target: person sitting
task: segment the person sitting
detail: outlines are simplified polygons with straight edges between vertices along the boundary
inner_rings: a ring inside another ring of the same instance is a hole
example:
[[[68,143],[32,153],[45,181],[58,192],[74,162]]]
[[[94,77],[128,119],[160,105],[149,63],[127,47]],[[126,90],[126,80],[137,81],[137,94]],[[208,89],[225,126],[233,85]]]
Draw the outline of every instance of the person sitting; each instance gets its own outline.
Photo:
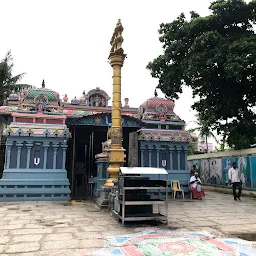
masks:
[[[195,199],[203,199],[201,198],[205,196],[205,193],[202,187],[202,185],[201,181],[197,172],[195,172],[193,176],[190,179],[190,186],[189,190],[190,190],[192,194],[192,198]]]
[[[193,165],[192,170],[191,168],[190,175],[191,177],[194,176],[195,172],[199,173],[198,172],[198,168],[197,170],[196,165]]]

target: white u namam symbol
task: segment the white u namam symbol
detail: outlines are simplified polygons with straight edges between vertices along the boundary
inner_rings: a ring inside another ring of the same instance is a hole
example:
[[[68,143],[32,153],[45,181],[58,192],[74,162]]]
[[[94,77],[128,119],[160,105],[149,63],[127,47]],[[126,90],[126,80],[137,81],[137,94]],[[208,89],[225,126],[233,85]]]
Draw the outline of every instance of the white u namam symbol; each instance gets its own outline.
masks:
[[[40,161],[40,158],[34,158],[34,163],[36,166],[39,165]]]
[[[162,160],[162,166],[165,167],[166,167],[167,162],[165,161],[167,160]]]

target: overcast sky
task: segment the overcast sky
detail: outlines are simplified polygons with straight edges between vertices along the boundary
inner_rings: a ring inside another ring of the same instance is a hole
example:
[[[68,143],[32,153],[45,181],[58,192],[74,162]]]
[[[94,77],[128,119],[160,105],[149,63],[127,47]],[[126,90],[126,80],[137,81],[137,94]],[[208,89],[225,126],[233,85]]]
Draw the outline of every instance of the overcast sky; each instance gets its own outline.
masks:
[[[118,18],[120,18],[124,27],[124,41],[123,48],[127,55],[122,72],[122,100],[127,96],[130,100],[130,106],[137,107],[147,99],[154,96],[154,90],[157,85],[157,79],[152,78],[146,67],[147,63],[163,52],[158,37],[159,23],[172,22],[182,11],[186,14],[193,10],[204,16],[209,14],[208,6],[211,0],[181,0],[177,1],[169,0],[119,0],[115,1],[109,0],[68,0],[0,0],[1,11],[0,16],[1,31],[0,52],[1,60],[8,50],[12,51],[15,65],[14,74],[25,72],[26,74],[22,82],[40,87],[43,78],[45,79],[46,87],[58,91],[62,97],[67,92],[70,101],[74,96],[81,97],[84,89],[86,93],[91,89],[98,87],[103,88],[112,98],[112,69],[108,62],[108,57],[110,49],[110,40]],[[187,122],[191,122],[195,113],[190,110],[193,102],[190,89],[186,89],[176,103],[175,112]]]

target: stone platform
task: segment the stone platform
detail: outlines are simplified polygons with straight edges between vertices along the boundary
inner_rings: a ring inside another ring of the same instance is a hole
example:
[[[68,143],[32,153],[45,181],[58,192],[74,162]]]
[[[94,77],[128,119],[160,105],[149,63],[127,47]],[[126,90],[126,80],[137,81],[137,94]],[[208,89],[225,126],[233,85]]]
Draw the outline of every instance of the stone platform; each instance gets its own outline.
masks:
[[[207,197],[203,200],[169,200],[169,226],[162,224],[155,226],[151,223],[139,223],[133,224],[123,227],[113,219],[108,211],[101,210],[93,203],[88,201],[81,205],[73,205],[69,202],[18,202],[0,203],[0,256],[11,255],[20,256],[49,255],[53,256],[57,255],[82,256],[89,255],[93,251],[97,252],[103,248],[113,246],[106,237],[114,237],[126,234],[136,234],[140,231],[136,227],[146,228],[157,228],[159,232],[174,232],[179,234],[182,232],[207,232],[220,238],[225,237],[231,237],[233,238],[247,236],[248,239],[254,239],[256,231],[256,222],[255,213],[256,199],[250,197],[242,198],[242,202],[237,202],[233,200],[232,195],[223,194],[211,192],[207,192]]]

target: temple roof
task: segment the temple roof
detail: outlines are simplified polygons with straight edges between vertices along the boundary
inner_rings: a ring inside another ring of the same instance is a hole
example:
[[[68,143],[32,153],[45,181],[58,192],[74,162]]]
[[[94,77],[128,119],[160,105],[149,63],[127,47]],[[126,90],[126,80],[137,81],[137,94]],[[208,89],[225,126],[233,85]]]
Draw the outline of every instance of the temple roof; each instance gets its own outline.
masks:
[[[3,135],[6,136],[20,136],[47,137],[63,137],[67,138],[71,137],[71,135],[66,125],[64,124],[45,124],[39,123],[33,124],[33,126],[29,123],[24,123],[12,122],[8,127],[3,130]]]
[[[153,129],[149,129],[143,128],[138,131],[139,133],[139,140],[150,141],[160,141],[179,142],[189,142],[190,140],[190,136],[188,132],[187,131],[179,130],[171,130]]]
[[[50,102],[58,102],[59,100],[59,93],[54,91],[50,89],[45,88],[45,84],[44,80],[43,80],[41,88],[35,88],[29,89],[24,91],[24,100],[32,100],[34,101],[37,97],[42,95],[46,97]]]
[[[34,100],[37,96],[42,95],[43,95],[48,98],[48,101],[58,101],[59,99],[59,94],[56,92],[50,89],[42,88],[37,88],[35,89],[30,89],[25,91],[24,99],[30,100]]]
[[[166,106],[168,110],[173,110],[173,109],[175,105],[174,101],[158,97],[153,97],[144,102],[141,106],[142,106],[146,109],[155,109],[157,106],[162,104],[162,105]]]
[[[175,105],[174,101],[171,100],[158,97],[152,97],[143,103],[139,108],[138,114],[138,118],[141,119],[146,122],[157,121],[161,122],[172,121],[182,121],[173,111]]]

